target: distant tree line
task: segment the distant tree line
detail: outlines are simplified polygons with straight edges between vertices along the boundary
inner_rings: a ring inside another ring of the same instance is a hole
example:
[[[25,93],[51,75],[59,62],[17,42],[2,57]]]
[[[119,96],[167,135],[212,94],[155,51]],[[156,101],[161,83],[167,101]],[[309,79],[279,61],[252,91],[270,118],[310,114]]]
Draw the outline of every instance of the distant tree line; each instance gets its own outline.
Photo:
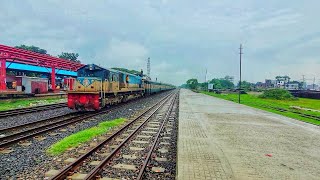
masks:
[[[19,46],[15,46],[15,48],[23,49],[26,50],[42,54],[47,54],[47,51],[44,49],[42,49],[38,47],[32,45],[30,46],[25,45],[21,45]]]
[[[136,70],[131,70],[124,68],[112,67],[114,68],[110,68],[112,69],[120,71],[125,72],[132,74],[139,75],[142,73]]]
[[[186,84],[181,85],[182,88],[196,89],[203,90],[207,89],[208,85],[209,84],[213,84],[213,88],[216,89],[220,90],[231,89],[235,89],[235,86],[233,82],[231,81],[230,80],[230,76],[226,76],[223,78],[215,78],[207,82],[199,83],[197,79],[194,78],[192,79],[187,80]],[[241,89],[243,89],[246,91],[250,90],[252,84],[246,81],[242,81],[241,84]],[[239,87],[239,83],[238,81],[237,87]]]
[[[69,60],[75,62],[81,63],[80,60],[77,59],[79,55],[78,53],[73,53],[63,52],[59,55],[58,56],[58,57],[64,59]]]
[[[80,59],[79,61],[78,59],[79,55],[78,53],[74,53],[62,52],[61,54],[57,55],[57,57],[71,61],[81,63]],[[32,46],[23,45],[19,45],[21,46],[15,46],[15,48],[23,49],[26,50],[42,54],[45,54],[51,56],[50,54],[47,54],[47,50],[31,45]]]

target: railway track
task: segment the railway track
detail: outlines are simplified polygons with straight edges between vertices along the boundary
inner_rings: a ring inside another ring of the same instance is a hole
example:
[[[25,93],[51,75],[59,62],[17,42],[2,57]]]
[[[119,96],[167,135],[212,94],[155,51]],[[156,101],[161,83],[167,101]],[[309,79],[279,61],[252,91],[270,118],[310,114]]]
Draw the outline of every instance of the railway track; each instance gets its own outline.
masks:
[[[14,109],[6,111],[0,111],[0,118],[11,116],[19,115],[24,114],[36,112],[47,110],[59,108],[67,107],[67,104],[65,103],[59,103],[55,104],[51,104],[39,106],[30,107],[28,108]]]
[[[175,92],[166,97],[137,117],[130,121],[124,126],[111,135],[67,166],[54,176],[50,178],[51,180],[71,179],[75,176],[81,176],[81,179],[94,179],[106,177],[111,178],[142,179],[151,157],[160,137],[164,134],[163,130],[170,116],[179,93]],[[129,162],[132,164],[125,164]]]
[[[50,118],[24,124],[12,127],[0,129],[0,134],[4,134],[5,136],[0,137],[0,148],[3,148],[11,145],[21,141],[50,131],[70,125],[87,119],[95,116],[107,113],[111,111],[119,108],[123,106],[125,104],[121,104],[116,106],[96,112],[76,112],[65,115],[58,116]]]
[[[20,141],[46,132],[52,130],[59,128],[81,120],[82,117],[86,118],[86,117],[91,114],[87,113],[80,113],[74,112],[76,113],[72,113],[65,115],[58,116],[46,119],[44,119],[24,124],[11,127],[7,128],[0,129],[0,133],[3,137],[0,137],[0,148],[2,148],[10,145]]]

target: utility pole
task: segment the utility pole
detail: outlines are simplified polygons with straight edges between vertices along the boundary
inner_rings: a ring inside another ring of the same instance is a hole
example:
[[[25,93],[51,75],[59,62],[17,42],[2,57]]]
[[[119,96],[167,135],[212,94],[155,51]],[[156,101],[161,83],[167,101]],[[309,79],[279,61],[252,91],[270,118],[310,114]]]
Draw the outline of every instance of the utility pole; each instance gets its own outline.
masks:
[[[207,70],[206,68],[205,77],[205,86],[206,84],[205,90],[209,91],[208,90],[207,77]]]
[[[241,86],[242,76],[241,78],[242,74],[241,72],[242,70],[242,66],[241,68],[242,64],[242,53],[243,55],[242,51],[243,47],[242,49],[242,44],[240,44],[240,49],[239,47],[240,50],[240,54],[239,52],[240,58],[240,76],[239,87],[239,91],[238,102],[240,105],[241,101]]]
[[[305,75],[302,75],[303,79],[303,91],[305,88]]]
[[[314,76],[313,83],[313,90],[315,90],[315,78]]]
[[[147,73],[150,78],[150,57],[148,57],[147,62]]]

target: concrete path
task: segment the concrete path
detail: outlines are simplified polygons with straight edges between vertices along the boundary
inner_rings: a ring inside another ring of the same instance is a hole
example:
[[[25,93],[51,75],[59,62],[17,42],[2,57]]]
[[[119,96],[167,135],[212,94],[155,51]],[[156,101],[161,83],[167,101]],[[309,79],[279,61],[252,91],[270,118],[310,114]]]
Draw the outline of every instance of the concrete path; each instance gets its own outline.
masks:
[[[182,89],[180,92],[180,101],[179,124],[177,176],[178,180],[199,179],[304,179],[320,179],[320,127],[312,125],[278,115],[220,99]]]

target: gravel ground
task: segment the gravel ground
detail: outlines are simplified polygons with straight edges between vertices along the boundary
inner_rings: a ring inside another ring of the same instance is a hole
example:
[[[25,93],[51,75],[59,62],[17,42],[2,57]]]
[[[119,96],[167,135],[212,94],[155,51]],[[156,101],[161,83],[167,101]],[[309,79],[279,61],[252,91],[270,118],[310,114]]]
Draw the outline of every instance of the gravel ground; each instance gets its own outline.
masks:
[[[121,117],[128,118],[136,112],[152,105],[167,94],[168,92],[164,93],[158,94],[156,95],[130,102],[121,108],[104,115],[100,115],[90,119],[90,121],[85,121],[77,124],[73,127],[68,127],[64,128],[68,131],[62,132],[58,130],[53,132],[61,133],[54,136],[51,136],[47,134],[42,135],[47,138],[41,141],[32,139],[28,140],[33,143],[26,147],[18,145],[14,145],[12,148],[14,151],[9,154],[0,154],[1,161],[0,162],[0,179],[18,179],[19,177],[23,179],[41,179],[43,175],[31,172],[38,172],[34,170],[43,170],[47,169],[47,165],[56,157],[51,157],[46,155],[45,150],[52,144],[60,140],[65,137],[82,130],[96,125],[102,121],[115,119]],[[35,116],[34,119],[39,118],[33,113],[29,115]],[[46,116],[39,112],[40,116]],[[25,122],[29,118],[23,118]]]
[[[49,110],[31,113],[20,115],[2,118],[0,118],[0,128],[6,128],[18,125],[24,124],[29,122],[33,122],[41,119],[45,119],[56,116],[68,114],[74,111],[66,107],[62,108],[60,108]]]

